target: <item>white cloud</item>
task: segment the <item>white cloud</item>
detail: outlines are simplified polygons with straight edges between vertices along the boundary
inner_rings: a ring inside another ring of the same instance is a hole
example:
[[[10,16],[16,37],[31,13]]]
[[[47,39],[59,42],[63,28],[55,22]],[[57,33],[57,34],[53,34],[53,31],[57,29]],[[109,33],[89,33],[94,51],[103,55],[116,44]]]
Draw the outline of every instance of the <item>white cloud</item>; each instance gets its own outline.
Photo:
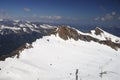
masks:
[[[99,21],[107,21],[118,20],[118,15],[116,15],[116,12],[112,11],[114,12],[109,13],[99,17],[94,18],[94,20]]]
[[[120,20],[120,17],[118,17],[118,20]]]
[[[0,16],[4,16],[3,17],[7,15],[8,15],[7,11],[3,10],[5,9],[0,9]]]
[[[31,17],[35,17],[33,18],[37,17],[39,17],[35,14]]]
[[[3,19],[8,19],[13,17],[9,15],[9,13],[5,10],[4,9],[0,9],[0,18]]]
[[[62,18],[61,16],[54,16],[54,18],[58,20]]]
[[[112,15],[116,15],[116,11],[115,13],[113,10]]]
[[[104,11],[106,11],[106,10],[105,6],[101,5],[100,4],[100,9]]]
[[[63,18],[60,16],[40,16],[40,18],[44,19],[55,20],[59,20]]]
[[[104,16],[105,20],[109,21],[107,20],[111,20],[115,17],[114,16],[110,14],[107,14]]]
[[[105,18],[103,17],[102,16],[101,21],[105,21]]]
[[[24,11],[29,12],[32,10],[29,8],[23,8]]]
[[[100,20],[100,17],[96,17],[96,18],[93,19],[97,21]]]

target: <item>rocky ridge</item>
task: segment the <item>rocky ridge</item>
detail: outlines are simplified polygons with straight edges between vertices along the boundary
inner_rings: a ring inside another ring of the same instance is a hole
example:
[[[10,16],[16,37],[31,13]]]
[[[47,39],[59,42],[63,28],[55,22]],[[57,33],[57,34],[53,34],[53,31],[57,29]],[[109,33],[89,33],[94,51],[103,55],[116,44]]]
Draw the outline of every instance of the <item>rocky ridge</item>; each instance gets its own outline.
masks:
[[[62,26],[61,26],[55,30],[52,34],[53,34],[57,35],[58,33],[58,36],[65,40],[72,39],[77,40],[75,41],[80,40],[81,40],[89,42],[92,41],[97,42],[101,44],[103,44],[109,46],[114,49],[117,50],[118,50],[119,47],[120,49],[120,39],[119,38],[115,40],[118,42],[113,42],[111,38],[106,36],[106,38],[105,36],[106,40],[101,40],[97,38],[92,36],[92,34],[86,33],[82,33],[81,35],[81,32],[79,33],[80,32],[75,29],[70,27]],[[104,31],[101,29],[97,27],[98,28],[95,28],[94,32],[96,36],[99,35],[101,35],[103,33],[104,35]]]

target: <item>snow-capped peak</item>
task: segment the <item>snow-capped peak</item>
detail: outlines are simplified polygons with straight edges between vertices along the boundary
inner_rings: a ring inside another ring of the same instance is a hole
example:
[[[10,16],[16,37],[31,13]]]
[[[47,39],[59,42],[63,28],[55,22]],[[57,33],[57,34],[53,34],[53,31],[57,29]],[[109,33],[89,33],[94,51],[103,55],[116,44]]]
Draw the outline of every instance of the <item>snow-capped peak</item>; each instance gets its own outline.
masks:
[[[60,28],[59,26],[55,33],[56,34],[60,35],[59,36],[65,40],[71,39],[72,38],[76,40],[80,39],[78,37],[79,35],[76,30],[69,27],[64,26],[60,26]]]
[[[100,40],[110,40],[115,43],[119,43],[120,45],[120,38],[113,35],[105,31],[98,27],[96,27],[95,30],[91,30],[91,36]]]

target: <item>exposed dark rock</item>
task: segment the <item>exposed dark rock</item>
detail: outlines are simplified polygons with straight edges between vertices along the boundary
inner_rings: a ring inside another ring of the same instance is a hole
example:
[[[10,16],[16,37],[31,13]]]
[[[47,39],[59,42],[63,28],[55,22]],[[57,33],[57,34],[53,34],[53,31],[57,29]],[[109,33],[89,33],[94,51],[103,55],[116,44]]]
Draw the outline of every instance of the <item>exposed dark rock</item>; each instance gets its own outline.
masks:
[[[104,44],[111,47],[112,48],[116,50],[118,50],[119,47],[120,49],[120,44],[119,43],[115,43],[110,40],[101,40],[103,41],[99,41],[99,43]]]
[[[120,40],[115,40],[116,43],[120,42],[118,41]]]
[[[99,40],[88,35],[85,35],[79,34],[79,39],[85,41],[89,41],[87,42],[93,41],[98,42]]]
[[[61,38],[65,39],[63,40],[68,40],[70,37],[70,39],[73,38],[74,40],[78,40],[79,39],[79,35],[77,31],[73,29],[68,27],[63,26],[59,28],[57,32]]]
[[[49,65],[52,66],[52,64]]]
[[[103,31],[97,27],[95,29],[95,34],[97,35],[101,35],[102,32],[103,34]]]
[[[6,58],[11,57],[17,56],[18,59],[20,57],[20,53],[25,49],[33,48],[33,47],[30,43],[29,46],[25,44],[21,46],[9,54],[8,55],[4,55],[0,56],[0,61],[4,61]]]
[[[49,39],[46,40],[49,42]]]

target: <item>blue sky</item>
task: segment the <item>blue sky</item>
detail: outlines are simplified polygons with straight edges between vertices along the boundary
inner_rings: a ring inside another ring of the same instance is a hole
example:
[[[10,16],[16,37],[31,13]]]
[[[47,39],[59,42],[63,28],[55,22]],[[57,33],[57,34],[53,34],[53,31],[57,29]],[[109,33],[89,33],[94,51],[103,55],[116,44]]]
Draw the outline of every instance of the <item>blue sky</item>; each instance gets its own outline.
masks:
[[[59,23],[66,23],[83,24],[120,24],[120,0],[0,0],[0,18],[15,19],[27,20],[34,21],[48,22]]]

